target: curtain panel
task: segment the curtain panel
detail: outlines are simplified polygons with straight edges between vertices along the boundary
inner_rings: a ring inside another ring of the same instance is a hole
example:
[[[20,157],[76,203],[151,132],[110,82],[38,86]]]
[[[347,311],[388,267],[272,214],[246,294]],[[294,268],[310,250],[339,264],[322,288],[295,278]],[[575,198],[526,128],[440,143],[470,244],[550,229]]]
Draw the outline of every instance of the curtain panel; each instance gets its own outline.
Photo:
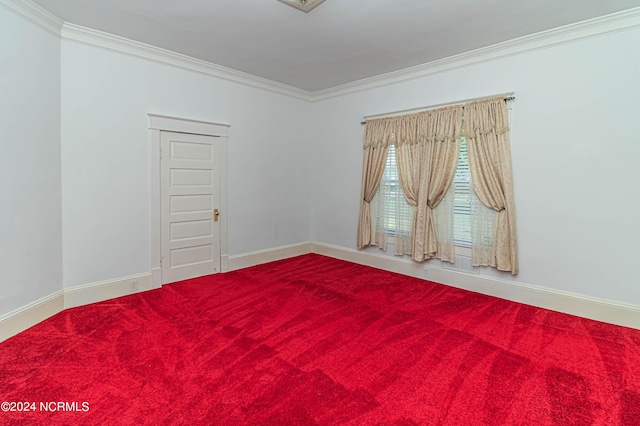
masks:
[[[466,104],[464,121],[470,170],[475,194],[485,206],[498,212],[495,234],[490,253],[473,247],[473,263],[477,266],[491,266],[503,271],[509,271],[515,276],[518,271],[518,258],[510,144],[507,108],[503,96]]]
[[[421,113],[417,125],[418,140],[411,146],[399,146],[399,150],[405,150],[409,153],[410,161],[398,161],[399,174],[403,175],[402,169],[411,166],[412,181],[417,193],[413,232],[412,260],[421,262],[434,257],[449,261],[453,258],[454,247],[452,236],[437,236],[433,213],[433,209],[440,203],[445,196],[453,180],[457,166],[459,151],[459,140],[461,136],[463,107],[460,105],[426,111]]]
[[[439,241],[436,234],[432,211],[444,197],[453,180],[458,161],[459,141],[462,129],[462,104],[418,113],[367,121],[365,133],[364,150],[363,180],[358,237],[358,249],[375,244],[375,240],[371,235],[370,203],[380,182],[389,144],[395,145],[400,186],[408,204],[417,208],[413,221],[411,239],[411,253],[412,259],[420,262],[435,257],[450,261],[453,257],[453,240],[450,236]],[[378,156],[374,161],[374,151]]]
[[[357,239],[357,247],[362,248],[372,245],[372,230],[370,204],[375,195],[383,173],[388,150],[388,145],[380,145],[365,146],[364,153],[360,206],[359,221]]]
[[[359,221],[357,239],[357,248],[363,248],[374,244],[372,228],[370,204],[374,197],[378,188],[383,173],[388,152],[388,148],[394,136],[394,123],[387,120],[373,120],[366,123],[364,142],[364,152]]]

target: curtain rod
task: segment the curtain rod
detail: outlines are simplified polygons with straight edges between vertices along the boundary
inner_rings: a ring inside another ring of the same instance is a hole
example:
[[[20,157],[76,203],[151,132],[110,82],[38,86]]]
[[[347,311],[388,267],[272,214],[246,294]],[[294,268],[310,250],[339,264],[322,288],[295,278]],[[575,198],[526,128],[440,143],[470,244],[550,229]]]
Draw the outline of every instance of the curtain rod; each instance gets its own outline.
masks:
[[[381,117],[398,115],[403,113],[416,112],[420,111],[433,109],[435,108],[466,103],[478,100],[486,99],[495,97],[504,96],[504,101],[509,101],[515,99],[514,92],[510,92],[502,94],[478,97],[458,101],[443,103],[427,106],[413,108],[409,109],[401,110],[385,113],[370,115],[363,117],[365,121],[362,121],[361,124],[366,124],[366,120],[373,118],[377,118]]]

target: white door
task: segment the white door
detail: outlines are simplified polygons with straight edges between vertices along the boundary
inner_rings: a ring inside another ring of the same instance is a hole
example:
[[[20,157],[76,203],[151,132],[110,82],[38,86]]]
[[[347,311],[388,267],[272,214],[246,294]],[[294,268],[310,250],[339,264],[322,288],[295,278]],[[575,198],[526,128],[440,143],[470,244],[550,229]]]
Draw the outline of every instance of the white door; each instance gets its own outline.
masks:
[[[162,131],[161,136],[161,262],[163,284],[220,272],[220,224],[217,213],[220,205],[221,192],[220,187],[220,145],[218,137],[168,132]]]

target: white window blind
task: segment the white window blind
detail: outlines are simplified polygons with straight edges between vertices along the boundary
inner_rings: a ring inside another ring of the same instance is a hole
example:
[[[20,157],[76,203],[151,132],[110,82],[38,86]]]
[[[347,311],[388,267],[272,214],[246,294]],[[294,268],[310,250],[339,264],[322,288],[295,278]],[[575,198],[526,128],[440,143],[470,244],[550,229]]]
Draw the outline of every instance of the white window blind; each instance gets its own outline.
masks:
[[[390,235],[410,235],[412,226],[412,208],[406,201],[401,188],[398,175],[395,150],[395,146],[390,145],[388,151],[385,167],[377,193],[378,198],[376,215],[377,219],[377,224],[376,228]]]
[[[396,160],[395,147],[391,144],[388,151],[385,167],[377,193],[376,216],[376,229],[389,235],[410,235],[412,227],[412,207],[407,203],[400,186]],[[453,236],[455,245],[471,247],[472,233],[471,219],[472,215],[471,182],[466,141],[464,137],[462,137],[457,169],[454,177]]]
[[[455,195],[454,208],[454,244],[462,246],[471,246],[472,241],[471,232],[471,210],[472,206],[471,199],[471,178],[469,166],[466,139],[462,136],[457,168],[454,179],[454,191]]]

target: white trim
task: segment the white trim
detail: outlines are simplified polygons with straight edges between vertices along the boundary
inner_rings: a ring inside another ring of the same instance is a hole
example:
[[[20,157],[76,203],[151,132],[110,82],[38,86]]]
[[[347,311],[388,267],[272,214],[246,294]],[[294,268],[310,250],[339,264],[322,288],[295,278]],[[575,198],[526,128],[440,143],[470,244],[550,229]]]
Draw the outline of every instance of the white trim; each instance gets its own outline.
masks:
[[[161,131],[158,129],[149,129],[150,157],[150,177],[149,181],[150,191],[150,227],[149,231],[150,239],[150,263],[152,274],[152,288],[160,288],[162,285],[161,250],[161,184],[160,180],[161,162],[160,154],[161,142]]]
[[[311,92],[261,77],[229,68],[172,51],[93,29],[65,22],[60,33],[63,39],[116,52],[121,53],[159,63],[172,66],[235,82],[241,84],[304,100],[311,100]]]
[[[121,277],[114,280],[108,280],[82,285],[66,288],[64,290],[64,309],[72,308],[115,298],[153,289],[151,283],[151,274],[147,273]],[[130,285],[133,281],[137,281],[137,290],[131,292]]]
[[[228,136],[228,129],[231,125],[205,121],[189,119],[153,114],[149,113],[149,128],[158,130],[211,136],[226,137]]]
[[[458,68],[541,49],[605,34],[634,28],[640,26],[640,7],[623,11],[536,33],[438,60],[412,67],[364,79],[322,90],[311,92],[313,102],[361,91],[410,80]]]
[[[151,288],[154,289],[160,288],[162,285],[162,271],[160,266],[158,266],[151,269]]]
[[[0,0],[0,6],[1,6],[55,36],[59,38],[64,22],[60,19],[43,8],[29,0]]]
[[[314,242],[312,246],[312,252],[364,265],[419,278],[426,279],[446,285],[551,310],[618,325],[640,329],[640,306],[633,305],[544,287],[531,284],[522,283],[428,266],[403,258],[392,257],[333,245]]]
[[[0,342],[5,340],[69,308],[90,304],[152,289],[151,284],[151,274],[138,274],[119,278],[62,289],[8,313],[0,316]],[[130,288],[131,281],[137,281],[137,290],[131,292]]]
[[[313,242],[306,242],[287,245],[236,255],[229,256],[228,261],[230,271],[241,269],[256,265],[284,259],[310,253]]]
[[[1,316],[0,317],[0,342],[5,340],[49,318],[66,309],[111,299],[161,287],[161,271],[159,267],[153,267],[150,273],[127,276],[63,289]],[[229,256],[225,252],[221,259],[221,268],[223,272],[231,270],[238,269],[309,253],[311,252],[311,242],[305,242],[233,256]],[[138,281],[138,290],[133,292],[129,290],[132,281]]]
[[[433,74],[487,61],[519,54],[609,33],[634,28],[640,26],[640,7],[623,11],[536,33],[431,62],[317,91],[308,91],[242,72],[149,45],[99,31],[67,23],[62,28],[62,37],[66,39],[190,70],[270,91],[303,100],[313,102],[422,77]]]
[[[64,309],[64,295],[62,289],[1,316],[0,317],[0,342],[5,340],[55,315]]]
[[[220,202],[220,217],[221,239],[220,243],[221,255],[221,272],[228,272],[228,191],[227,184],[228,138],[229,125],[200,120],[188,119],[148,113],[149,121],[150,165],[150,247],[152,279],[151,288],[160,288],[162,284],[161,261],[161,196],[160,175],[161,171],[160,156],[161,131],[167,131],[196,134],[220,138],[220,183],[221,187]]]
[[[229,266],[229,256],[227,255],[221,255],[221,272],[226,272],[230,271]]]
[[[223,273],[228,271],[228,220],[229,216],[228,201],[228,137],[222,137],[223,142],[220,148],[220,186],[221,190],[220,195],[220,271]]]
[[[525,36],[435,61],[317,91],[309,91],[191,57],[168,50],[100,31],[65,22],[29,0],[0,0],[0,5],[49,32],[66,40],[97,47],[227,80],[303,100],[314,102],[378,87],[414,79],[449,70],[500,58],[506,57],[605,34],[634,28],[640,26],[640,7],[606,15]]]
[[[631,305],[599,298],[532,285],[438,268],[414,262],[406,258],[393,257],[317,242],[303,242],[228,257],[229,270],[236,270],[256,265],[310,253],[314,253],[422,279],[426,279],[446,285],[493,296],[538,307],[566,313],[618,325],[640,329],[640,306]],[[0,342],[9,338],[48,318],[68,308],[102,301],[126,295],[153,289],[152,278],[156,271],[150,273],[134,275],[63,289],[6,314],[0,316]],[[134,280],[138,281],[138,291],[130,292],[130,283]]]

